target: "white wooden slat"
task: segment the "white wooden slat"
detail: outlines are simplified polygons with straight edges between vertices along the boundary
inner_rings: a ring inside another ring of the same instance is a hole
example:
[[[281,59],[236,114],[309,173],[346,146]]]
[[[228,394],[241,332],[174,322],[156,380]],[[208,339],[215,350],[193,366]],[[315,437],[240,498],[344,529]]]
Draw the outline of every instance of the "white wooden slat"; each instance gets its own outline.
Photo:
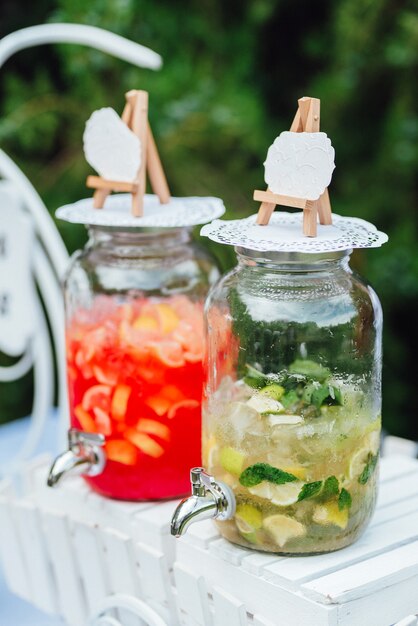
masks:
[[[393,519],[397,519],[414,512],[418,511],[418,495],[416,495],[399,502],[377,509],[372,518],[370,525],[371,528],[379,524],[384,523]]]
[[[389,481],[382,484],[381,483],[378,495],[377,506],[380,507],[387,506],[394,503],[411,497],[418,494],[418,474],[411,472],[410,474],[401,477],[394,481]]]
[[[254,615],[252,623],[252,626],[278,626],[278,624],[274,624],[272,621],[264,619],[263,617],[257,614],[258,615]],[[282,626],[285,626],[284,622]]]
[[[66,515],[49,513],[43,516],[47,546],[55,577],[57,587],[60,612],[71,626],[79,626],[86,622],[87,614],[86,600],[83,588],[76,564],[69,521]]]
[[[245,570],[252,574],[256,576],[262,575],[264,568],[283,559],[285,557],[279,557],[278,555],[274,555],[267,553],[256,553],[244,557],[241,563],[241,567]]]
[[[135,515],[153,507],[153,503],[149,502],[127,502],[104,499],[101,520],[103,525],[117,530],[130,535],[132,532],[132,527],[135,517]]]
[[[380,555],[361,563],[356,564],[341,570],[306,583],[301,587],[301,591],[308,597],[327,604],[339,604],[370,595],[379,590],[414,576],[418,576],[418,541]],[[417,611],[418,609],[418,591],[417,593]]]
[[[3,478],[0,482],[0,496],[7,498],[5,497],[11,498],[15,495],[15,491],[13,487],[12,481],[8,478]]]
[[[395,624],[394,626],[418,626],[418,617],[416,616],[411,615],[403,619]]]
[[[210,542],[220,537],[219,533],[215,525],[212,520],[203,520],[203,521],[193,524],[189,527],[185,536],[185,540],[189,541],[199,547],[203,548],[207,548]]]
[[[32,595],[23,548],[20,542],[14,517],[14,509],[13,502],[2,495],[0,498],[0,552],[7,584],[9,588],[12,592],[29,601],[32,601]]]
[[[418,577],[416,576],[406,580],[402,581],[375,593],[353,601],[338,605],[338,626],[391,626],[407,614],[417,613],[418,609],[417,605],[418,599],[417,588],[418,590]]]
[[[337,608],[320,604],[287,590],[257,576],[252,575],[242,569],[215,556],[209,551],[202,550],[186,542],[178,541],[176,566],[184,567],[194,572],[195,576],[204,575],[210,592],[212,587],[221,585],[224,591],[245,602],[247,612],[251,614],[259,614],[276,624],[281,624],[280,619],[285,626],[299,626],[303,625],[316,626],[336,626]],[[179,591],[179,602],[182,597]]]
[[[48,613],[58,613],[57,596],[57,591],[51,563],[49,558],[39,510],[33,504],[23,500],[21,500],[15,503],[17,527],[20,542],[24,551],[27,571],[30,581],[30,585],[32,592],[32,601],[35,606]]]
[[[389,480],[394,480],[401,476],[409,474],[412,472],[418,472],[418,465],[417,460],[409,457],[396,455],[382,458],[380,465],[380,483],[386,482]]]
[[[189,623],[183,619],[185,615],[190,617],[198,624],[204,626],[213,626],[212,617],[210,609],[208,595],[205,578],[201,575],[195,574],[185,566],[175,563],[174,566],[174,573],[177,591],[177,601],[179,612],[180,624]]]
[[[104,554],[106,566],[109,576],[109,585],[111,593],[124,593],[138,597],[142,597],[139,577],[139,573],[137,569],[133,543],[129,536],[112,529],[105,529],[101,534],[101,539],[105,548]]]
[[[170,614],[176,616],[176,611],[175,604],[166,556],[162,552],[138,542],[135,547],[136,554],[139,564],[139,569],[143,593],[145,597],[169,609]]]
[[[174,561],[176,548],[176,539],[170,533],[170,524],[172,515],[179,501],[168,501],[160,503],[154,503],[153,506],[133,516],[132,523],[132,535],[134,540],[160,551],[164,553],[167,559],[167,563],[171,567]]]
[[[382,451],[385,456],[389,458],[392,456],[403,457],[408,457],[416,459],[418,455],[418,443],[414,441],[390,435],[389,435],[384,438],[382,446]]]
[[[99,533],[93,524],[81,522],[73,522],[73,543],[75,550],[76,561],[83,583],[86,595],[87,604],[89,613],[92,613],[95,608],[105,596],[109,595],[109,587],[107,571],[105,567],[104,556],[99,537]]]
[[[215,586],[212,591],[214,610],[214,626],[247,626],[247,615],[244,602],[236,598],[230,594],[224,591],[220,587]]]
[[[48,453],[44,453],[25,462],[20,473],[22,489],[23,493],[28,494],[28,495],[33,493],[37,487],[37,482],[41,476],[46,481],[47,472],[46,469],[52,464],[52,456]]]
[[[212,541],[209,545],[209,552],[218,557],[226,561],[235,565],[240,565],[240,564],[244,557],[248,556],[250,554],[249,550],[248,550],[237,545],[231,543],[225,539],[221,538]]]
[[[287,558],[264,568],[263,574],[266,579],[294,590],[301,583],[338,570],[349,565],[359,562],[390,549],[418,539],[418,511],[416,513],[367,529],[364,535],[353,544],[343,550],[316,556],[292,558]]]

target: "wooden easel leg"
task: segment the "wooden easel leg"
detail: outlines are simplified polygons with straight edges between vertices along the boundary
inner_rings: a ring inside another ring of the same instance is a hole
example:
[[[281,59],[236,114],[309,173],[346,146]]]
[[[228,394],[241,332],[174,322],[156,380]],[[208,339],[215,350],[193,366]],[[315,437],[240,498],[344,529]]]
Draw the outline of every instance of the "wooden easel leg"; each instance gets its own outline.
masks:
[[[148,122],[147,131],[147,163],[148,173],[152,188],[154,192],[159,198],[161,204],[167,204],[171,201],[170,193],[165,175],[151,129],[151,128]]]
[[[141,194],[139,190],[133,193],[132,194],[132,206],[131,211],[133,216],[138,217],[142,217],[143,215],[143,199],[144,195],[142,192]]]
[[[93,207],[99,209],[103,208],[104,203],[106,199],[110,192],[109,190],[105,189],[96,189],[93,196]]]
[[[325,190],[318,200],[318,210],[320,223],[323,225],[332,225],[332,214],[330,202],[329,197],[328,189]]]
[[[306,207],[303,211],[303,235],[310,237],[315,237],[317,234],[317,215],[318,211],[317,206],[317,201],[316,201]]]
[[[260,205],[256,221],[257,224],[262,225],[267,225],[275,208],[275,204],[268,203],[264,202]]]

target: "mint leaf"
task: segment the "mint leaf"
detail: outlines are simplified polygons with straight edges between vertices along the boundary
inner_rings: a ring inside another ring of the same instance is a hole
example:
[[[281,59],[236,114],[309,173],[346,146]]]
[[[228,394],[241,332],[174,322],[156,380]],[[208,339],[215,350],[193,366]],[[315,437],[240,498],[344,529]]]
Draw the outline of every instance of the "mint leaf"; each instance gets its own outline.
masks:
[[[293,404],[299,401],[299,397],[296,391],[297,390],[292,389],[291,390],[284,394],[281,399],[281,402],[285,408],[287,408]]]
[[[329,477],[325,480],[323,489],[321,495],[325,497],[323,498],[328,498],[339,494],[339,483],[337,478],[334,475]]]
[[[374,455],[370,452],[368,456],[367,462],[358,480],[359,484],[365,485],[373,474],[377,464],[378,458],[378,454]]]
[[[297,359],[290,365],[289,369],[290,373],[303,375],[312,380],[316,380],[320,382],[324,382],[330,375],[330,370],[320,364],[310,360]]]
[[[344,488],[342,488],[338,499],[338,506],[339,510],[342,510],[346,508],[350,508],[352,504],[352,498],[349,492]]]
[[[250,387],[260,389],[266,386],[268,380],[265,374],[261,372],[254,367],[246,364],[247,372],[244,378],[244,382]]]
[[[257,463],[248,467],[242,472],[239,478],[239,482],[246,487],[251,487],[259,484],[264,481],[268,481],[277,484],[282,484],[298,480],[298,478],[294,475],[265,463]]]
[[[323,482],[321,481],[317,481],[313,482],[304,484],[300,492],[298,497],[298,501],[301,501],[305,499],[313,497],[319,494],[322,488]]]

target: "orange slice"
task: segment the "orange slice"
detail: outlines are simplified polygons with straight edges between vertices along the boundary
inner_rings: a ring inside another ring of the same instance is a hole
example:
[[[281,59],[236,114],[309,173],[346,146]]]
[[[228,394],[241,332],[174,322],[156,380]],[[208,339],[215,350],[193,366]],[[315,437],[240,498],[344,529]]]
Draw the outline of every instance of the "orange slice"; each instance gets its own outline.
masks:
[[[96,433],[97,429],[96,424],[94,420],[87,411],[84,410],[81,405],[77,405],[74,409],[75,416],[80,424],[83,431],[88,432]]]
[[[93,412],[95,416],[95,424],[96,422],[98,432],[99,432],[105,435],[111,435],[112,431],[111,421],[109,415],[102,408],[98,407],[94,407]]]
[[[127,429],[125,433],[125,437],[138,448],[142,452],[152,457],[157,458],[164,454],[164,448],[151,437],[147,434],[139,432],[135,429]]]
[[[107,369],[106,370],[96,365],[93,365],[93,372],[95,377],[99,382],[99,383],[107,385],[112,386],[116,385],[118,377],[116,373],[111,371]]]
[[[97,406],[105,410],[109,408],[110,401],[111,387],[103,384],[99,385],[94,385],[87,389],[83,396],[82,401],[82,406],[85,411],[88,411],[92,409]]]
[[[184,410],[190,410],[198,408],[200,403],[196,400],[191,399],[187,399],[172,405],[168,413],[167,417],[170,419],[176,417],[178,411]]]
[[[155,331],[159,329],[159,325],[157,321],[154,317],[147,315],[141,315],[136,318],[133,324],[133,328],[136,330],[147,331]]]
[[[150,396],[144,403],[151,408],[158,416],[162,416],[167,413],[171,403],[168,399],[163,397],[162,395],[158,394],[159,395]]]
[[[143,418],[141,418],[136,425],[136,429],[141,432],[156,436],[164,440],[169,441],[170,439],[170,429],[164,424],[155,420]]]
[[[135,446],[131,443],[123,439],[115,439],[107,442],[105,448],[108,459],[112,461],[118,462],[125,465],[135,465],[137,460],[137,450]]]
[[[180,319],[178,315],[174,311],[171,306],[165,303],[160,303],[155,305],[156,310],[160,321],[161,327],[162,332],[167,334],[171,332],[176,329],[179,323]]]
[[[129,399],[131,392],[131,388],[127,385],[121,384],[116,386],[113,396],[111,404],[111,416],[116,420],[123,420],[125,416]]]
[[[160,394],[163,397],[167,399],[171,402],[178,402],[186,398],[185,397],[184,394],[180,391],[178,387],[174,385],[166,385],[161,389]]]
[[[165,341],[163,342],[150,342],[149,345],[153,353],[161,363],[171,368],[175,368],[183,366],[185,363],[183,356],[183,352],[179,343],[172,341]]]

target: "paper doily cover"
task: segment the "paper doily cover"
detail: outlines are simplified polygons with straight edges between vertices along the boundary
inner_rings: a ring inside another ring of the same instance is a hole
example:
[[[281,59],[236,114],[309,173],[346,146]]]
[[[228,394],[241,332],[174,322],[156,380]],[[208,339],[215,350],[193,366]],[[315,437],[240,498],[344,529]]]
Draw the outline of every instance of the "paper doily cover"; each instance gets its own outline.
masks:
[[[269,224],[264,226],[256,224],[257,214],[243,219],[226,221],[217,219],[210,224],[206,224],[201,230],[201,235],[207,237],[216,242],[245,248],[258,251],[279,251],[313,253],[317,253],[344,250],[355,248],[368,248],[379,247],[387,241],[388,237],[385,233],[378,231],[374,225],[362,219],[342,216],[332,213],[333,225],[318,225],[316,238],[304,236],[302,230],[303,212],[291,213],[282,211],[278,211],[272,214]]]
[[[131,194],[115,194],[108,196],[102,209],[93,208],[93,197],[88,198],[60,207],[56,212],[57,218],[73,223],[110,227],[187,227],[206,223],[218,218],[224,214],[225,208],[221,199],[213,197],[186,197],[182,198],[172,197],[170,202],[166,204],[160,204],[158,197],[150,194],[144,195],[144,216],[136,217],[131,214]]]

